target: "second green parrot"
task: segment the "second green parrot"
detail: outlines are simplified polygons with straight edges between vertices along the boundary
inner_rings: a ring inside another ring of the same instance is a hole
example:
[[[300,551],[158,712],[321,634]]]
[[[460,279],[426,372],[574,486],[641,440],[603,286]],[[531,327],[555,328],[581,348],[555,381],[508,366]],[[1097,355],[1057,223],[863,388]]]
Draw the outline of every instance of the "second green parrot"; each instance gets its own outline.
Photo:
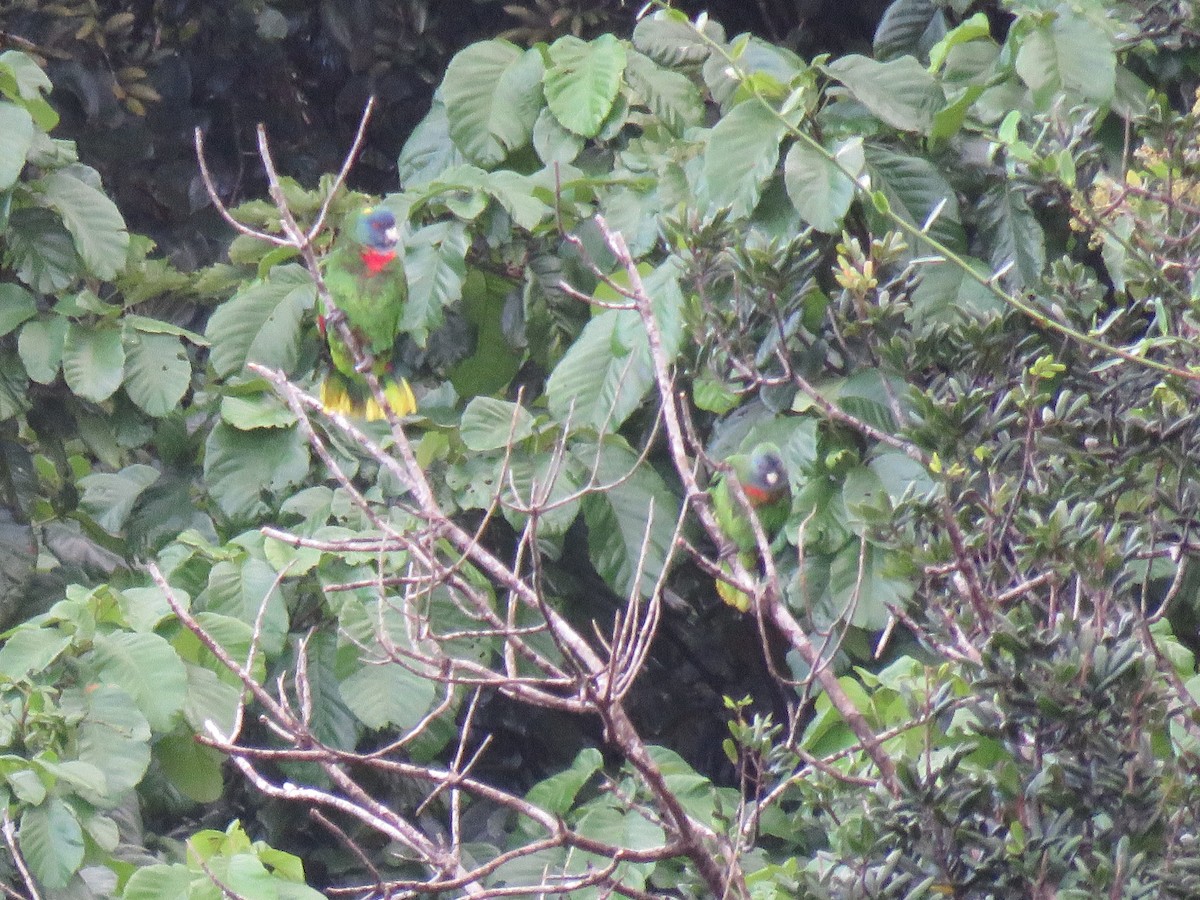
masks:
[[[750,453],[731,456],[726,460],[758,519],[768,541],[773,541],[785,525],[791,509],[791,496],[788,472],[778,447],[770,443],[759,443]],[[722,473],[710,488],[716,519],[724,534],[735,546],[743,566],[752,572],[757,572],[759,556],[752,525],[730,486],[730,475]],[[719,578],[716,584],[717,592],[724,602],[742,612],[749,610],[751,597]],[[723,565],[724,570],[731,572],[731,567]]]
[[[353,216],[324,265],[324,280],[334,303],[345,315],[347,324],[374,361],[372,370],[380,380],[385,396],[396,415],[408,415],[416,410],[416,401],[407,381],[393,372],[391,362],[407,292],[407,280],[398,251],[399,233],[395,216],[390,210],[380,207],[368,207]],[[384,411],[371,394],[361,373],[356,369],[353,355],[334,329],[326,328],[325,317],[322,313],[317,322],[328,344],[333,366],[321,385],[320,398],[325,409],[371,420],[384,419]]]

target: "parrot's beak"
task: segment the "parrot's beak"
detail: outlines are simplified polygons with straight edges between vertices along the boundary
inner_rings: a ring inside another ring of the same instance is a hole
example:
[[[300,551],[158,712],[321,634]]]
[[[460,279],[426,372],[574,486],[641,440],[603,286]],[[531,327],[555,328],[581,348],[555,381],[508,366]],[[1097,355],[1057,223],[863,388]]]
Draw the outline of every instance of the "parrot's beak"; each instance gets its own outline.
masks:
[[[399,231],[396,226],[392,226],[383,233],[385,237],[390,244],[398,243],[399,239]]]

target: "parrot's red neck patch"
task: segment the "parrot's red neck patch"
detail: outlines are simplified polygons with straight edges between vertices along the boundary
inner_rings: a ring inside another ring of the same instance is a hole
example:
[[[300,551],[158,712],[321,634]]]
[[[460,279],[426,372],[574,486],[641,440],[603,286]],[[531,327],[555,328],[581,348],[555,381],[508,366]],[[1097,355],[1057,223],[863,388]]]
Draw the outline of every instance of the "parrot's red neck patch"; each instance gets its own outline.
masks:
[[[776,493],[761,489],[754,485],[743,483],[742,486],[745,493],[752,506],[756,507],[772,501],[776,498]]]
[[[361,257],[368,275],[378,275],[395,259],[397,254],[394,250],[378,250],[369,247],[362,250]]]

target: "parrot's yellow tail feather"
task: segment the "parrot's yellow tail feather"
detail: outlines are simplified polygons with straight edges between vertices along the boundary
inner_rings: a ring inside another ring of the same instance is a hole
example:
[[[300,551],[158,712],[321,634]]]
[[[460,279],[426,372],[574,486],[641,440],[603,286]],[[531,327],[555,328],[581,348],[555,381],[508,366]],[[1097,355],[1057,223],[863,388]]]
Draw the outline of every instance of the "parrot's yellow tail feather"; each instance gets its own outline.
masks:
[[[370,421],[378,421],[386,418],[383,408],[367,391],[365,385],[350,384],[339,374],[331,372],[323,381],[320,387],[319,398],[324,409],[328,412],[341,414]],[[417,411],[417,403],[411,387],[405,379],[387,377],[382,380],[383,391],[388,404],[397,416],[407,416]]]

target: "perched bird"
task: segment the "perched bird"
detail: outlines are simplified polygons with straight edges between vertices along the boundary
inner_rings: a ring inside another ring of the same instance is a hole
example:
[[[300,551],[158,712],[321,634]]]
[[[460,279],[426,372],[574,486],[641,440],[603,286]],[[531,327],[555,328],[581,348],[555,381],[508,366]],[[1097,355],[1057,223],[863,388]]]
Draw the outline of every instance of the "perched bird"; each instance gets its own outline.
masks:
[[[334,303],[345,315],[347,323],[361,345],[374,359],[372,370],[380,380],[389,405],[397,415],[406,415],[416,411],[416,402],[408,381],[392,372],[391,363],[403,307],[407,296],[407,284],[402,262],[398,254],[399,233],[395,216],[390,210],[380,207],[367,207],[353,216],[324,264],[324,279]],[[372,420],[385,418],[383,410],[369,391],[363,375],[356,369],[353,354],[334,328],[327,328],[323,310],[317,323],[328,344],[333,366],[321,385],[320,398],[324,409]]]
[[[758,571],[758,552],[753,527],[729,482],[731,476],[736,478],[755,513],[768,541],[773,541],[785,524],[791,509],[791,496],[787,470],[779,450],[774,444],[760,443],[748,454],[737,454],[725,460],[732,470],[731,474],[721,473],[710,489],[716,519],[724,534],[737,549],[739,559],[745,568],[753,572]],[[743,612],[749,610],[750,596],[719,579],[716,584],[717,592],[727,604]],[[732,566],[723,563],[722,569],[732,574]]]

